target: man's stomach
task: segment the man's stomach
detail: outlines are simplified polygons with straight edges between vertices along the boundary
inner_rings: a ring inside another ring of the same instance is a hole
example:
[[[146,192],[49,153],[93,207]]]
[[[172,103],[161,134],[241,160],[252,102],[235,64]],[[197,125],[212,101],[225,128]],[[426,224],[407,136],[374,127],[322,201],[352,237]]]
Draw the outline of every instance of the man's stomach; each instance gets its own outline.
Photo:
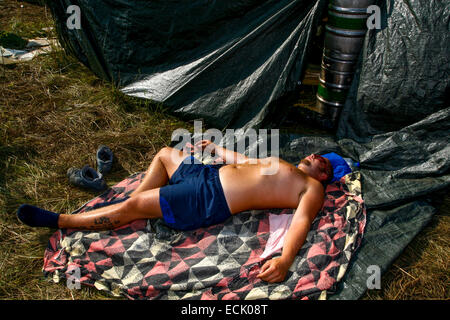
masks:
[[[227,203],[232,214],[235,214],[243,211],[250,210],[280,208],[296,208],[299,200],[297,188],[292,185],[292,181],[286,181],[280,173],[269,175],[261,174],[261,167],[257,165],[232,165],[223,166],[219,171],[219,176]]]

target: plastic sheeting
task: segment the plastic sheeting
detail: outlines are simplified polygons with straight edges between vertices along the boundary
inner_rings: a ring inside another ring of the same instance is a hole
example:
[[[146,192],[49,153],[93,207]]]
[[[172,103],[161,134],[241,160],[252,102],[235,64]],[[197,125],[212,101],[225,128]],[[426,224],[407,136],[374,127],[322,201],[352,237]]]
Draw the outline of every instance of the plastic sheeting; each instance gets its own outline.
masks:
[[[335,152],[360,162],[361,166],[363,196],[368,209],[368,219],[362,244],[341,284],[329,299],[356,299],[362,296],[367,289],[367,280],[372,273],[368,272],[369,266],[378,266],[382,272],[386,271],[394,260],[430,220],[435,212],[434,201],[449,191],[450,179],[450,105],[449,101],[450,71],[450,32],[449,28],[450,6],[449,1],[427,0],[384,0],[378,1],[382,14],[382,29],[368,31],[359,66],[343,111],[335,137],[292,137],[286,148],[289,154],[293,154],[293,150],[308,152]]]
[[[362,190],[367,210],[367,223],[361,246],[350,263],[349,268],[341,283],[335,288],[335,294],[328,299],[359,299],[367,289],[367,280],[372,273],[368,273],[370,266],[378,266],[381,272],[385,272],[396,258],[416,235],[425,227],[435,213],[434,202],[450,186],[450,147],[448,140],[450,129],[450,107],[433,114],[421,121],[396,132],[376,135],[368,143],[358,143],[351,139],[336,139],[332,137],[306,136],[287,136],[281,138],[281,157],[295,163],[303,156],[312,153],[320,153],[334,152],[360,161],[362,180]]]
[[[427,0],[384,0],[379,2],[382,14],[382,29],[370,31],[366,38],[366,45],[362,54],[361,64],[348,97],[339,125],[336,139],[344,153],[360,160],[362,169],[364,198],[368,207],[368,220],[365,237],[359,252],[352,262],[342,284],[331,299],[354,299],[359,297],[367,290],[368,266],[378,265],[383,273],[407,245],[430,220],[435,211],[433,201],[449,192],[450,178],[450,91],[450,32],[449,28],[450,6],[449,1]]]
[[[24,50],[20,50],[4,48],[0,46],[0,64],[6,65],[19,63],[32,60],[37,56],[42,54],[46,54],[50,52],[59,47],[59,43],[54,39],[38,38],[29,40]]]
[[[378,1],[382,14],[382,29],[368,32],[357,70],[335,136],[300,135],[281,135],[280,140],[280,156],[293,163],[311,153],[322,153],[334,152],[360,162],[361,168],[363,197],[368,211],[367,225],[361,246],[350,264],[348,271],[329,299],[358,299],[366,292],[368,279],[373,274],[368,267],[377,266],[382,273],[388,270],[392,263],[419,232],[428,224],[436,210],[434,206],[439,199],[448,193],[450,184],[450,102],[449,98],[450,76],[450,34],[449,29],[450,3],[444,1],[414,0]]]
[[[379,133],[395,131],[420,120],[450,105],[449,71],[450,67],[450,5],[449,1],[431,0],[394,1],[383,0],[378,2],[381,9],[382,29],[369,31],[367,37],[359,72],[354,82],[341,118],[338,136],[351,138],[360,141]]]
[[[309,45],[314,33],[316,24],[323,14],[326,0],[244,0],[236,1],[222,0],[166,1],[108,0],[100,1],[78,0],[54,0],[48,2],[56,19],[62,43],[99,76],[115,82],[125,94],[153,100],[164,104],[173,112],[186,119],[202,119],[211,126],[221,129],[258,125],[269,112],[272,102],[287,92],[294,90],[301,77]],[[81,13],[81,29],[70,30],[65,26],[69,14],[65,13],[69,5],[78,5]]]

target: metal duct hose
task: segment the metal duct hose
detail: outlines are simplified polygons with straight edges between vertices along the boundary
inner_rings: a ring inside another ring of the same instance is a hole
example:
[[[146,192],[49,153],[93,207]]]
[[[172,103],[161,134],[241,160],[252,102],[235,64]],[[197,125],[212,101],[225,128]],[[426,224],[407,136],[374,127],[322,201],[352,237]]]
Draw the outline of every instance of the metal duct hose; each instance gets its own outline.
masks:
[[[315,110],[323,116],[331,121],[332,126],[336,123],[345,102],[353,77],[356,65],[364,40],[367,29],[367,19],[368,17],[367,8],[375,2],[375,0],[330,0],[328,11],[328,21],[326,27],[325,40],[319,81],[320,81],[317,92],[317,102]]]

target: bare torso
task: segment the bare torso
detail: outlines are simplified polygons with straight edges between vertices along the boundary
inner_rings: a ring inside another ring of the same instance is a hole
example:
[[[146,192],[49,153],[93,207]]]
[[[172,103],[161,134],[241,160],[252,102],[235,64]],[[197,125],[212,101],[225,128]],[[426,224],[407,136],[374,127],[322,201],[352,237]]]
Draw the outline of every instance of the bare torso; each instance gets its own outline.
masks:
[[[269,158],[269,163],[260,160],[256,163],[231,164],[222,167],[219,172],[220,178],[226,199],[232,214],[253,209],[288,208],[297,208],[302,195],[305,191],[313,178],[310,177],[289,163],[277,158]],[[278,166],[275,161],[279,161]]]

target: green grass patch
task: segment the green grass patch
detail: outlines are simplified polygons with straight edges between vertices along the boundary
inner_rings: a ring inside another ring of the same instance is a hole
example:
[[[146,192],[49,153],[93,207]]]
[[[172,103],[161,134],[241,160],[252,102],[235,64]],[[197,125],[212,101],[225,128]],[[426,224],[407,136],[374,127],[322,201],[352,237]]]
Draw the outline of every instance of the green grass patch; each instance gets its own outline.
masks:
[[[4,48],[20,50],[24,49],[28,42],[28,41],[17,35],[13,33],[2,31],[0,31],[0,46],[4,47]]]

